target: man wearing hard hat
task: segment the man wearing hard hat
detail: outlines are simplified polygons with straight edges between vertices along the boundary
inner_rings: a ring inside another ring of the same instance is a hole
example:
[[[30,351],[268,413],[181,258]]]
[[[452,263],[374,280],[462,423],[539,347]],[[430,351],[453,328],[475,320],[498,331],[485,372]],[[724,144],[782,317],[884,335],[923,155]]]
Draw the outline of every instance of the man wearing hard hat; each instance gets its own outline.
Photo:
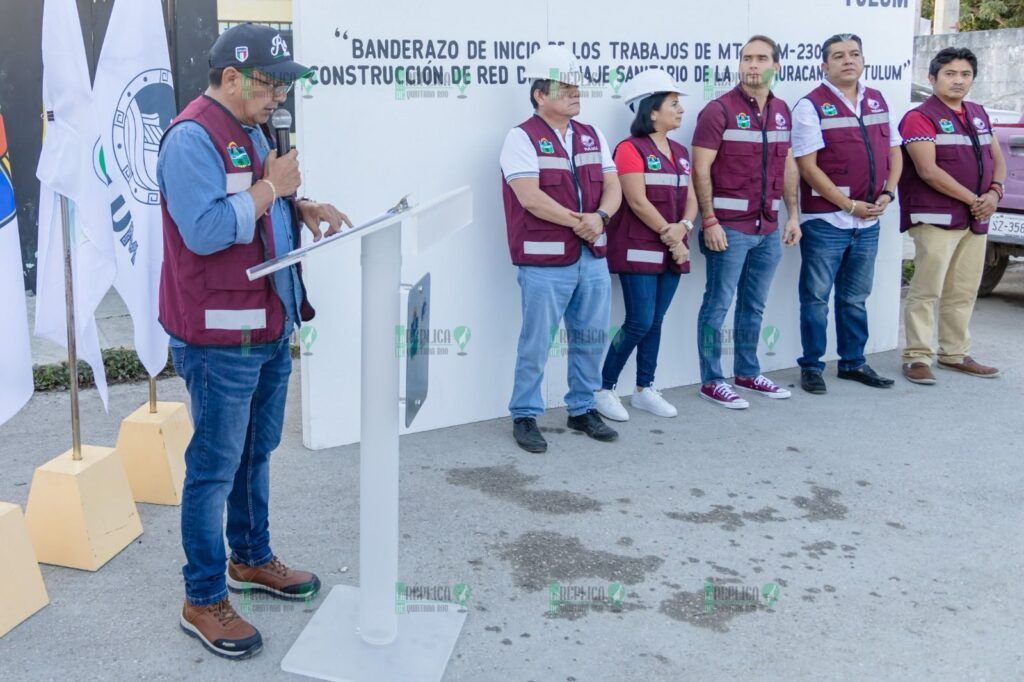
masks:
[[[688,236],[698,209],[695,195],[689,192],[690,162],[685,147],[668,138],[668,133],[680,127],[684,110],[680,100],[681,88],[667,72],[654,68],[639,72],[623,86],[623,97],[635,116],[630,128],[631,135],[616,147],[614,158],[621,182],[625,203],[608,226],[608,261],[610,271],[619,275],[626,314],[620,332],[611,342],[602,371],[602,389],[596,395],[596,409],[607,418],[625,422],[630,417],[615,391],[621,370],[636,348],[636,385],[630,399],[630,406],[663,417],[675,417],[678,411],[653,387],[660,344],[662,321],[678,287],[681,274],[689,271]]]
[[[618,434],[606,425],[594,408],[594,393],[601,384],[600,364],[606,341],[609,316],[610,278],[605,258],[607,246],[606,225],[621,203],[621,191],[610,149],[601,131],[573,120],[580,110],[580,72],[574,55],[564,47],[552,45],[536,50],[524,67],[534,114],[507,134],[500,157],[508,242],[522,294],[522,326],[518,344],[513,394],[509,405],[516,443],[528,452],[544,452],[548,446],[535,421],[545,408],[541,387],[544,368],[564,318],[568,343],[568,427],[603,442],[614,441]]]
[[[706,288],[698,319],[698,349],[702,382],[699,396],[728,409],[744,409],[750,406],[724,379],[721,364],[723,323],[734,298],[736,303],[733,331],[735,387],[771,399],[789,398],[791,393],[761,374],[757,356],[763,313],[770,285],[782,255],[780,242],[793,247],[801,237],[797,211],[798,171],[790,149],[790,111],[785,102],[770,91],[780,64],[780,49],[773,39],[759,35],[752,37],[741,50],[739,72],[741,81],[737,87],[709,103],[699,115],[693,139],[694,183],[702,213],[700,248],[706,258]],[[780,239],[777,219],[784,199],[789,216]]]

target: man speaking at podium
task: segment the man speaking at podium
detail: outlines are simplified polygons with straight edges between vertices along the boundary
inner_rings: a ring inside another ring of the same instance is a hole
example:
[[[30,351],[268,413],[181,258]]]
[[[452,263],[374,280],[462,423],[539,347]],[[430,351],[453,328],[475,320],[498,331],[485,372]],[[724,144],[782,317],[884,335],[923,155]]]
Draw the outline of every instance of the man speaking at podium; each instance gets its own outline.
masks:
[[[294,84],[309,71],[295,61],[278,30],[245,23],[225,31],[209,50],[210,87],[180,113],[162,138],[157,169],[163,215],[164,257],[161,274],[159,320],[171,337],[173,364],[189,390],[195,433],[185,453],[186,472],[181,510],[182,542],[187,561],[183,569],[186,599],[179,620],[181,628],[218,656],[245,659],[262,650],[261,634],[234,611],[226,590],[262,592],[283,599],[311,599],[321,587],[315,574],[286,567],[271,551],[268,520],[269,460],[281,437],[291,361],[288,338],[296,325],[313,318],[298,265],[279,271],[271,277],[248,281],[246,269],[297,247],[301,220],[319,240],[322,221],[330,225],[326,235],[337,233],[348,219],[331,205],[293,198],[301,180],[294,149],[278,158],[266,122]],[[231,556],[225,572],[224,503]]]

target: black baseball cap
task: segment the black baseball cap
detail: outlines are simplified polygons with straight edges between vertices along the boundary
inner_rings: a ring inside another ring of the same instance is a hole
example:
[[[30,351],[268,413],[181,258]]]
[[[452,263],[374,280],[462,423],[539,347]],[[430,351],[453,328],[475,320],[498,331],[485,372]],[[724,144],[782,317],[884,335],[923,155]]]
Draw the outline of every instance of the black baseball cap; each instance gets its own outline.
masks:
[[[211,48],[209,54],[209,64],[211,68],[255,68],[274,79],[286,82],[292,82],[305,76],[311,69],[294,61],[290,49],[280,31],[271,27],[247,22],[230,28],[220,35]]]

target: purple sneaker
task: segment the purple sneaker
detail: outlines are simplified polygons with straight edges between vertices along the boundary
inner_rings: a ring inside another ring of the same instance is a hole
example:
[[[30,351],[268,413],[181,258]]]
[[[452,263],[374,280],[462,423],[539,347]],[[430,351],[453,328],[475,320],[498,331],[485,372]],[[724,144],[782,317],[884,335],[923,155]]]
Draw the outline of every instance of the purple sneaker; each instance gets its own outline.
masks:
[[[702,385],[699,390],[699,396],[705,399],[720,405],[728,409],[745,409],[749,407],[749,403],[738,395],[729,384],[723,381],[719,381],[711,384]]]
[[[786,399],[791,397],[791,393],[788,389],[781,388],[769,379],[761,374],[753,378],[746,378],[736,377],[735,380],[736,387],[758,394],[771,399]]]

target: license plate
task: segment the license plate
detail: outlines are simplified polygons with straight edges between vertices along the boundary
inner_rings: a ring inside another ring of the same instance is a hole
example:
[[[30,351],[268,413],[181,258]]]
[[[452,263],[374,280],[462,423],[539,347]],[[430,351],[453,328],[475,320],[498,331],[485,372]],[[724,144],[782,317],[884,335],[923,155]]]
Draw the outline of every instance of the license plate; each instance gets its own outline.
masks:
[[[998,241],[1024,243],[1024,215],[1018,214],[1001,213],[997,212],[990,217],[988,234],[990,238],[994,238]]]

